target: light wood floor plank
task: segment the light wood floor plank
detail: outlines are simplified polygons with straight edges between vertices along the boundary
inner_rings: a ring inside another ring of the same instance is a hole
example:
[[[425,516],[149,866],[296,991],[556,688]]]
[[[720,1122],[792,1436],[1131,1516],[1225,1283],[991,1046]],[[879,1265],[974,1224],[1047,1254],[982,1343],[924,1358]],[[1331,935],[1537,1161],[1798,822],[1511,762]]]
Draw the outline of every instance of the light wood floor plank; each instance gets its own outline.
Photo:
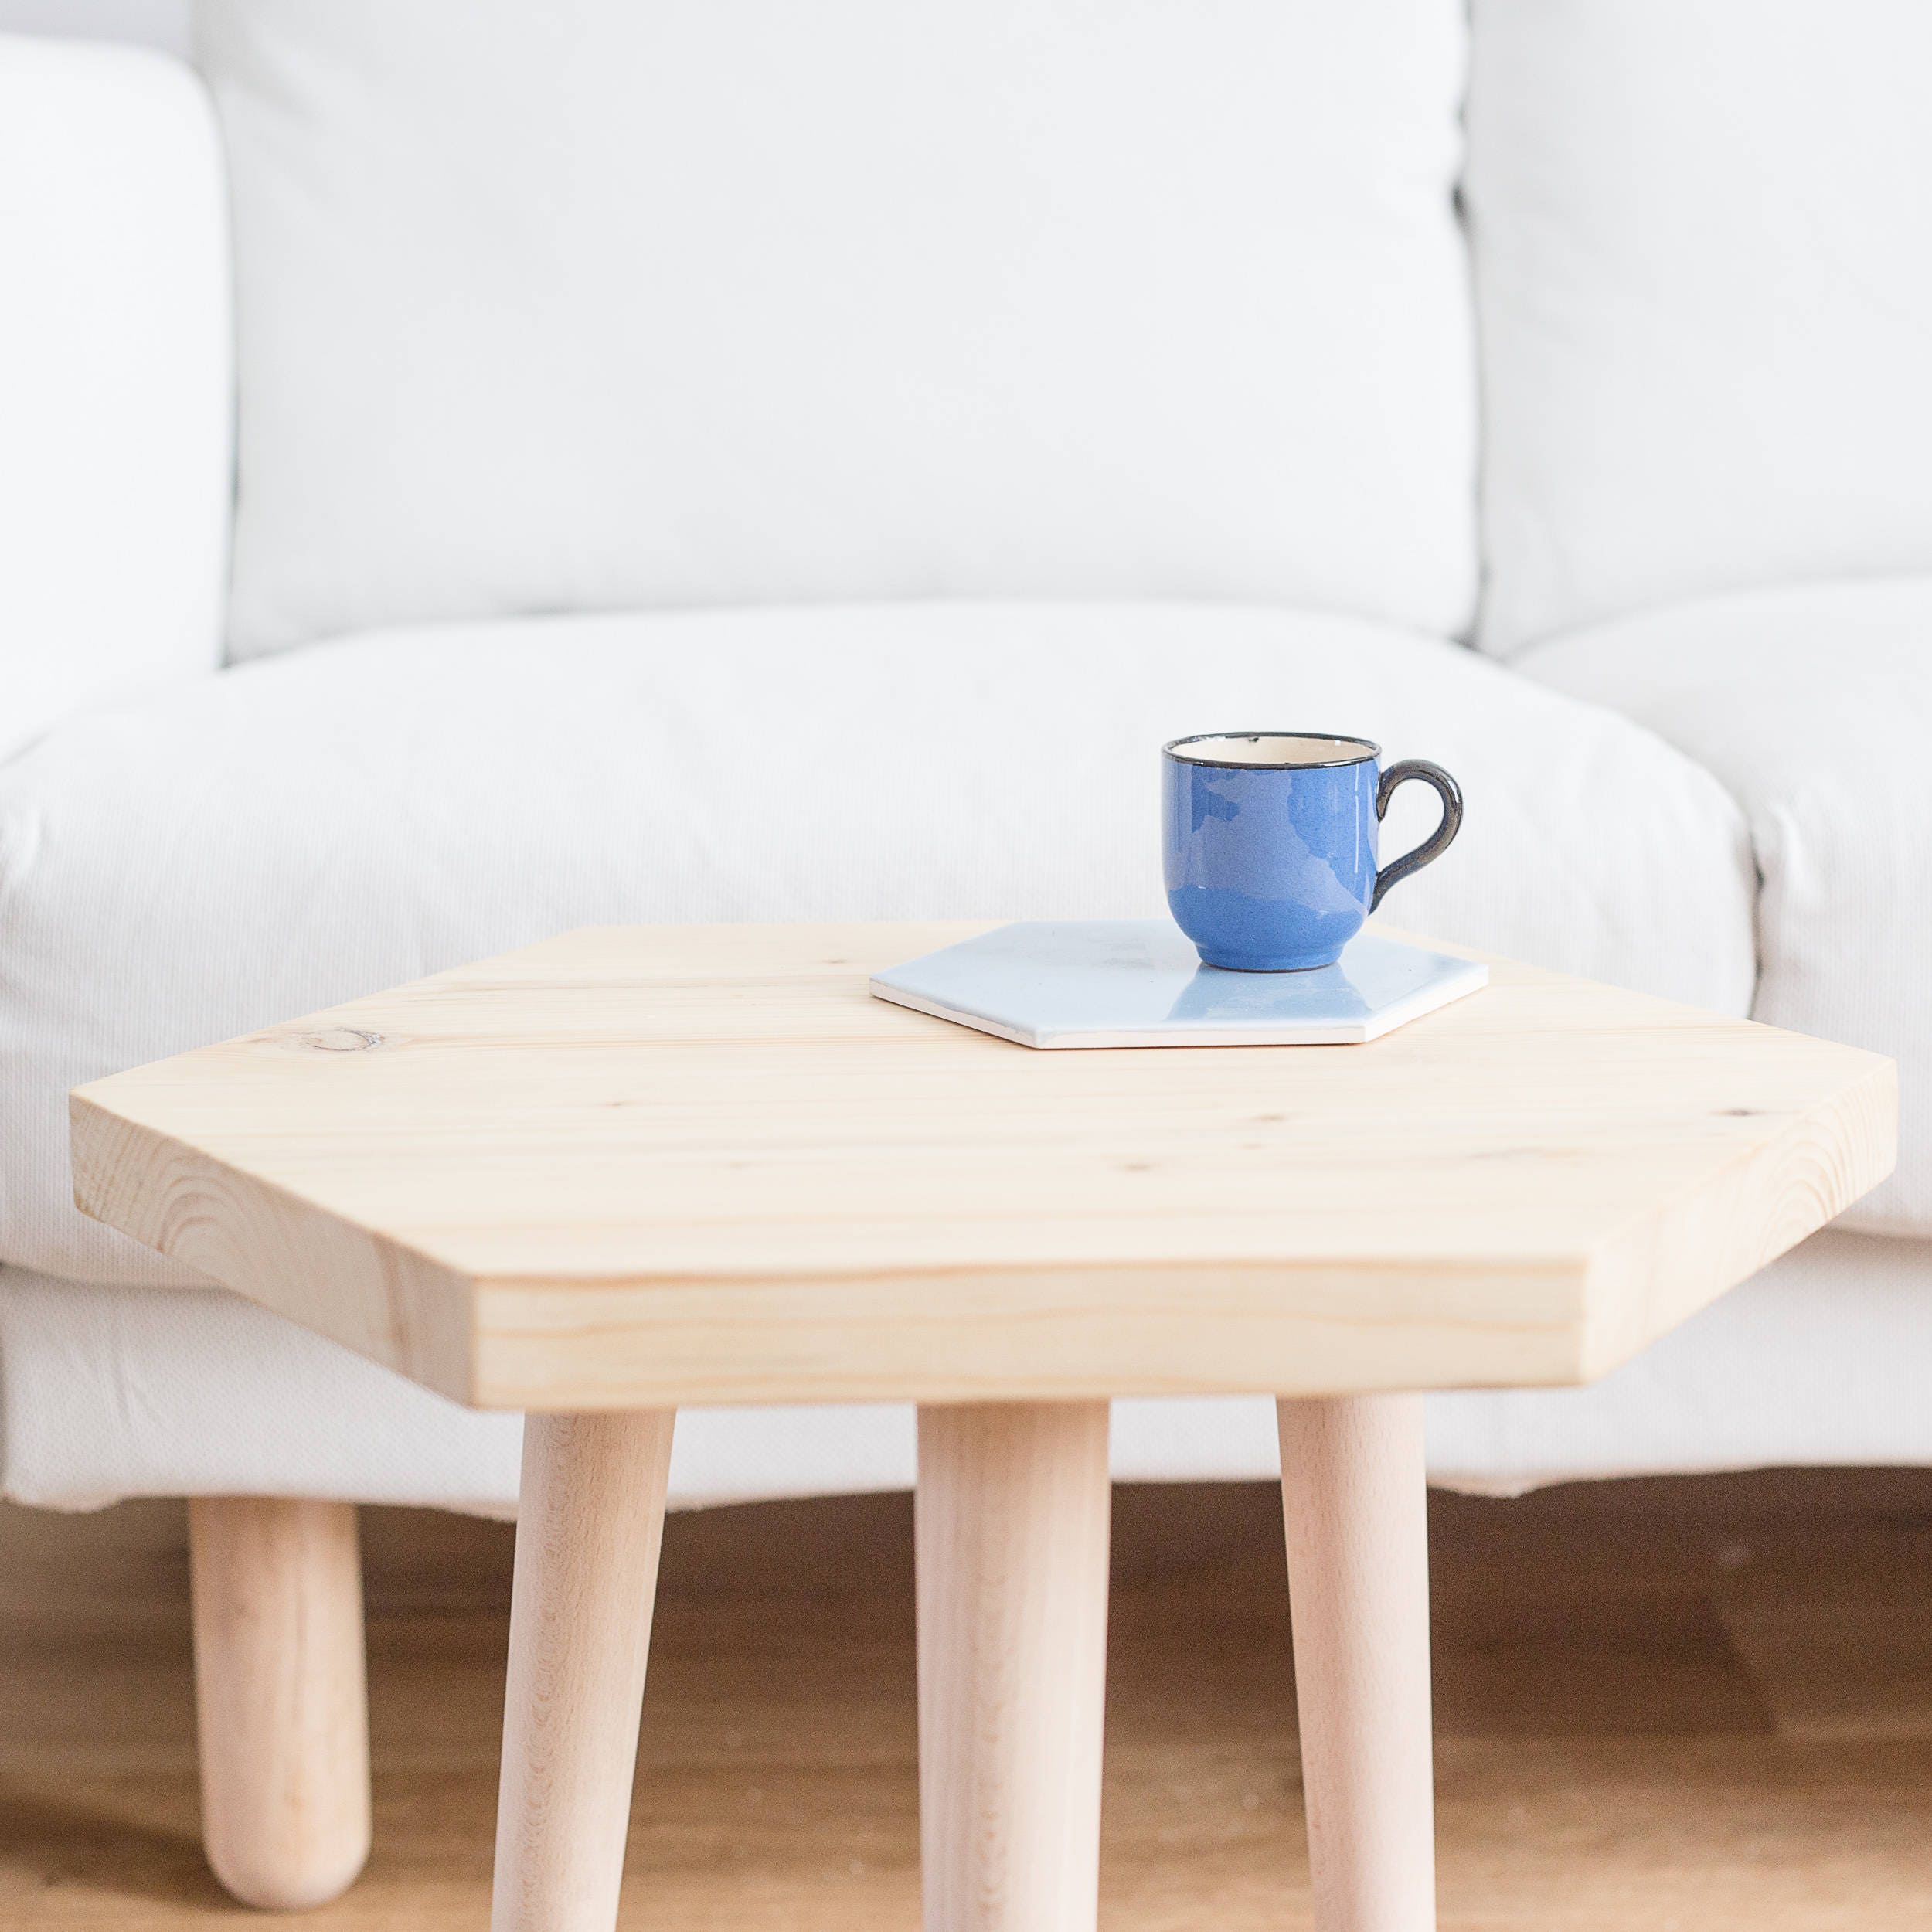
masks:
[[[1907,1641],[1826,1642],[1830,1617],[1847,1633],[1932,1628],[1932,1476],[1852,1474],[1577,1488],[1508,1504],[1434,1498],[1441,1925],[1453,1932],[1932,1932],[1932,1738],[1924,1724],[1923,1651]],[[915,1932],[918,1910],[910,1503],[886,1497],[712,1512],[668,1525],[627,1862],[626,1932]],[[1307,1932],[1309,1906],[1277,1498],[1261,1485],[1117,1492],[1100,1912],[1106,1932]],[[84,1519],[0,1509],[0,1932],[167,1932],[240,1922],[202,1867],[198,1842],[180,1509],[141,1504]],[[376,1847],[365,1878],[343,1900],[304,1920],[318,1932],[471,1932],[486,1919],[509,1583],[510,1534],[502,1526],[407,1512],[365,1512]]]

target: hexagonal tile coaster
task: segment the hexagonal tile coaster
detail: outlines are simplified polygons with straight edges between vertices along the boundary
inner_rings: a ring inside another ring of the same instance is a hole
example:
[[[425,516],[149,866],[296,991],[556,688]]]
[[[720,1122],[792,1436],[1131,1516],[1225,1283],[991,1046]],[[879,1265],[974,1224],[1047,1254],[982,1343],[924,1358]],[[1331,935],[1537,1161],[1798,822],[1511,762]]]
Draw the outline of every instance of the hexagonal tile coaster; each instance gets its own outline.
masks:
[[[869,982],[875,996],[1025,1045],[1043,1049],[1362,1043],[1485,986],[1488,967],[1366,930],[1348,945],[1335,966],[1298,972],[1247,973],[1207,967],[1176,926],[1157,920],[1019,922],[882,971]]]

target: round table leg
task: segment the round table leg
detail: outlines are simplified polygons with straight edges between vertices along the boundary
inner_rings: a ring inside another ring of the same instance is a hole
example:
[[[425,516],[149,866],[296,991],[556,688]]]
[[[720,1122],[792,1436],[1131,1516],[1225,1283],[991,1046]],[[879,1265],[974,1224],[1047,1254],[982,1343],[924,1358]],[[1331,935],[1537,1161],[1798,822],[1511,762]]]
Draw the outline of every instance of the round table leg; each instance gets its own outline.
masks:
[[[1097,1917],[1110,1505],[1105,1402],[937,1406],[920,1411],[917,1526],[920,1815],[925,1932],[1093,1932]]]
[[[1435,1922],[1426,1492],[1422,1397],[1404,1394],[1281,1400],[1278,1410],[1301,1757],[1316,1926],[1319,1932],[1430,1932]]]
[[[493,1932],[611,1932],[616,1920],[662,1526],[673,1415],[656,1411],[576,1416],[531,1416],[526,1420],[515,1566],[492,1924]]]

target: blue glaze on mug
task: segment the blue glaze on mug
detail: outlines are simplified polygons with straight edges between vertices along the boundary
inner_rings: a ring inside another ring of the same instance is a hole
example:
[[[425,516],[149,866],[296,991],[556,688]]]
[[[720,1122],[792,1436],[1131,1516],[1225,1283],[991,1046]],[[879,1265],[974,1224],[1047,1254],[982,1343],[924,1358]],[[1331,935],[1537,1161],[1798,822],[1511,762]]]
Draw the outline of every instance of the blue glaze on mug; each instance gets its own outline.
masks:
[[[1461,795],[1447,774],[1422,761],[1406,761],[1381,772],[1379,748],[1368,741],[1314,732],[1220,733],[1178,740],[1164,748],[1163,862],[1172,915],[1209,966],[1249,971],[1303,971],[1332,965],[1388,888],[1445,850],[1461,825]],[[1424,845],[1377,872],[1378,825],[1396,785],[1412,777],[1430,784],[1443,800],[1443,822]]]

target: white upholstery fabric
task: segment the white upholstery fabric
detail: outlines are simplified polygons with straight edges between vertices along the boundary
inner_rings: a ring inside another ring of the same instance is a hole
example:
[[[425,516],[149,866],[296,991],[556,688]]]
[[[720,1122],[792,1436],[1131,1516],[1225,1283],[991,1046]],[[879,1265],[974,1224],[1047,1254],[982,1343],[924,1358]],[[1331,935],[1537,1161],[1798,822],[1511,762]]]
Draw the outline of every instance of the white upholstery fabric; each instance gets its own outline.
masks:
[[[1177,734],[1255,725],[1354,730],[1446,764],[1465,785],[1468,817],[1459,844],[1388,902],[1391,920],[1740,1012],[1751,995],[1751,877],[1742,820],[1711,778],[1622,717],[1570,702],[1458,646],[1351,620],[1220,607],[962,605],[536,621],[375,635],[238,668],[167,698],[75,719],[0,773],[0,1111],[15,1127],[0,1152],[0,1260],[87,1280],[181,1280],[155,1257],[73,1210],[64,1147],[64,1094],[82,1080],[291,1016],[578,924],[726,920],[1158,914],[1158,746]],[[1434,822],[1430,801],[1403,796],[1385,828],[1385,852],[1406,849]]]
[[[230,488],[230,328],[224,191],[214,120],[201,83],[179,62],[130,48],[0,36],[0,757],[87,701],[212,668],[219,658]]]
[[[1475,0],[1468,182],[1485,379],[1485,641],[1496,650],[1680,599],[1828,577],[1932,572],[1932,5],[1905,0]]]
[[[376,624],[549,611],[957,595],[1246,598],[1352,611],[1447,631],[1466,622],[1473,590],[1473,371],[1465,267],[1451,208],[1465,46],[1458,0],[1212,0],[1206,5],[1094,6],[1089,0],[205,0],[200,45],[225,120],[235,187],[243,450],[232,641],[240,655]]]
[[[0,1270],[0,1490],[12,1500],[75,1509],[132,1495],[253,1493],[427,1503],[506,1516],[515,1508],[520,1419],[466,1412],[222,1291],[111,1288]],[[1556,1481],[1773,1465],[1932,1464],[1932,1407],[1923,1400],[1923,1363],[1932,1356],[1932,1246],[1829,1233],[1817,1237],[1593,1389],[1432,1396],[1429,1427],[1431,1480],[1448,1488],[1509,1495]],[[862,1407],[690,1410],[679,1416],[671,1472],[673,1506],[906,1488],[915,1473],[913,1416],[903,1405]],[[1278,1471],[1272,1404],[1264,1397],[1118,1401],[1114,1412],[1112,1468],[1121,1481],[1272,1478]]]
[[[281,1495],[383,1502],[432,1503],[478,1513],[509,1514],[518,1490],[521,1417],[473,1412],[222,1291],[123,1289],[76,1284],[9,1267],[0,1270],[0,1484],[10,1500],[59,1508],[89,1509],[131,1495]]]
[[[186,53],[191,43],[189,0],[0,0],[0,33],[29,32],[66,37],[87,36],[144,42],[177,54]]]
[[[1753,1013],[1767,1022],[1894,1055],[1901,1066],[1901,1152],[1898,1172],[1847,1216],[1849,1226],[1910,1234],[1932,1234],[1932,577],[1904,582],[1833,584],[1711,600],[1594,629],[1526,653],[1516,668],[1556,689],[1627,713],[1682,749],[1724,783],[1747,814],[1762,883],[1757,916],[1761,975]]]
[[[1431,1479],[1449,1487],[1509,1495],[1556,1481],[1625,1475],[1685,1474],[1784,1465],[1882,1466],[1932,1464],[1932,1406],[1925,1400],[1926,1362],[1932,1360],[1932,1245],[1829,1230],[1815,1237],[1590,1389],[1439,1394],[1431,1398],[1429,1430]]]

